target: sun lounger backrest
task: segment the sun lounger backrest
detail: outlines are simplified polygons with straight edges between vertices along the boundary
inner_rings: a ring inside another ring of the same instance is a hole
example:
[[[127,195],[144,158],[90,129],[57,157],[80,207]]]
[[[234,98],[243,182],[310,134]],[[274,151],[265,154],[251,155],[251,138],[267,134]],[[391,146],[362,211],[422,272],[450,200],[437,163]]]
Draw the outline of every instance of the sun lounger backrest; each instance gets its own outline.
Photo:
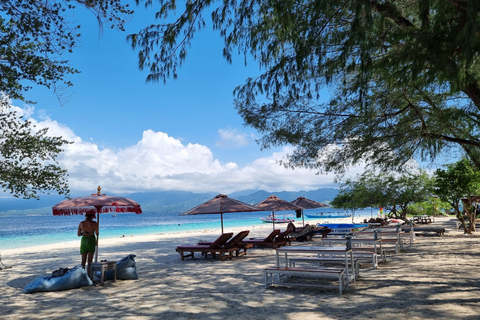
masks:
[[[210,248],[219,248],[223,246],[228,240],[229,239],[232,237],[233,233],[224,233],[212,243],[209,247]]]
[[[276,241],[281,241],[285,240],[285,237],[292,232],[290,231],[292,230],[288,229],[283,232],[278,234],[277,237],[273,240]]]
[[[292,230],[290,231],[295,232],[296,230],[296,229],[295,225],[291,222],[289,222],[286,229],[288,230]]]
[[[272,242],[275,237],[280,233],[280,230],[278,229],[276,229],[272,231],[264,240],[266,242]]]
[[[225,245],[227,247],[233,247],[238,246],[238,244],[242,243],[243,239],[249,234],[249,231],[241,231],[227,242]]]

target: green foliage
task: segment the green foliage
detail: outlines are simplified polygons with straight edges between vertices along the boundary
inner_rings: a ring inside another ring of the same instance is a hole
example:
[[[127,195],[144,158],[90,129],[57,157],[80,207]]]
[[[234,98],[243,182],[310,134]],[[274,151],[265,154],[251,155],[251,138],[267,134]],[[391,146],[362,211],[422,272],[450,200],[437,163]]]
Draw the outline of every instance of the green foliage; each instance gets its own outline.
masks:
[[[91,0],[87,1],[77,0],[2,0],[0,4],[0,91],[15,99],[25,100],[24,93],[30,88],[30,84],[35,84],[58,90],[57,83],[67,86],[73,85],[65,76],[78,72],[65,57],[66,53],[70,52],[78,45],[80,34],[80,26],[75,24],[73,18],[77,4],[83,6],[95,14],[100,25],[107,24],[111,27],[122,30],[125,22],[125,17],[134,13],[121,4],[121,0]]]
[[[409,173],[405,173],[398,175],[391,173],[379,173],[365,172],[356,179],[349,179],[342,183],[339,195],[333,200],[331,204],[336,207],[347,208],[381,207],[391,207],[391,215],[396,217],[405,218],[409,211],[409,205],[413,202],[421,202],[427,199],[431,192],[433,187],[433,179],[425,172],[421,170],[418,174]]]
[[[455,163],[447,165],[447,170],[437,169],[436,173],[435,192],[441,200],[448,202],[454,209],[457,217],[462,223],[467,233],[475,230],[475,217],[476,205],[474,209],[474,196],[478,196],[480,193],[480,171],[469,160],[465,158]],[[463,205],[471,226],[468,229],[463,218],[463,213],[460,212],[460,206],[462,199],[466,199]]]
[[[40,192],[47,192],[54,191],[60,194],[69,195],[66,171],[60,167],[56,159],[58,155],[62,150],[61,146],[69,142],[59,137],[51,137],[47,135],[48,128],[36,130],[31,122],[24,120],[13,110],[9,100],[3,94],[0,99],[0,184],[3,189],[12,193],[15,197],[32,198],[38,198]]]
[[[470,161],[465,158],[455,163],[447,165],[447,170],[437,169],[436,173],[435,190],[436,195],[442,200],[448,202],[459,213],[459,208],[462,198],[477,195],[480,190],[480,172],[473,167]]]
[[[163,1],[156,17],[162,21],[129,36],[132,47],[139,49],[139,67],[149,69],[149,82],[177,76],[177,68],[184,62],[195,32],[205,26],[204,16],[211,14],[214,27],[224,39],[224,56],[230,62],[235,51],[253,57],[261,68],[262,74],[248,79],[236,89],[236,107],[246,123],[262,132],[261,144],[264,148],[287,144],[297,146],[284,165],[295,167],[307,167],[342,173],[348,166],[365,161],[379,168],[399,168],[414,156],[424,160],[433,159],[446,149],[459,148],[480,168],[479,136],[480,74],[478,55],[480,48],[479,26],[480,2],[459,0],[443,1],[361,1],[235,0],[217,2],[201,0],[187,1],[180,14],[176,16],[177,0]],[[151,0],[136,0],[146,6],[153,5]]]
[[[452,208],[450,203],[443,201],[436,197],[430,197],[429,200],[417,203],[414,203],[408,206],[408,210],[410,215],[428,215],[433,216],[449,214]]]

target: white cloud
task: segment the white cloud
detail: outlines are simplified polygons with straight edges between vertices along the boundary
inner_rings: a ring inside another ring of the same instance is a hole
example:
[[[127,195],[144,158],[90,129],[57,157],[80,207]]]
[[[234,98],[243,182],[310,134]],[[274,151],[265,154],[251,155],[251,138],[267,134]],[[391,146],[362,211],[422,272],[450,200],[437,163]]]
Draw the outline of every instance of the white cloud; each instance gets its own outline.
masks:
[[[219,129],[218,132],[219,139],[215,142],[216,146],[223,148],[236,148],[248,145],[249,143],[249,135],[236,129],[228,128],[226,129]]]
[[[273,192],[284,191],[312,190],[321,187],[335,187],[333,174],[317,175],[314,171],[306,169],[287,169],[277,163],[293,150],[288,147],[264,157],[256,159],[241,168],[234,162],[223,163],[214,157],[213,153],[207,146],[190,143],[186,144],[162,132],[144,131],[142,138],[137,144],[117,150],[109,148],[101,148],[92,141],[86,141],[75,135],[72,130],[45,116],[41,121],[32,120],[38,128],[49,127],[49,134],[62,137],[75,143],[65,146],[65,151],[58,157],[61,163],[68,172],[71,191],[75,192],[94,193],[98,185],[102,186],[102,190],[107,193],[124,193],[161,190],[181,190],[197,192],[207,192],[212,191],[226,193],[249,189],[261,189]],[[235,141],[233,131],[225,130],[231,133],[223,135]]]

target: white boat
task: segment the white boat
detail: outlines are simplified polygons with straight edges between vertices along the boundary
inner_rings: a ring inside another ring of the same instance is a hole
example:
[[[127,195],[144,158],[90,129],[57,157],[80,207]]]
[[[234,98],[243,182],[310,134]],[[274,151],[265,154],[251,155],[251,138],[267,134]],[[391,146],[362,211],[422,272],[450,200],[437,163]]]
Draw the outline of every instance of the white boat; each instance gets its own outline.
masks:
[[[305,213],[305,216],[309,218],[323,218],[327,219],[336,218],[347,218],[352,217],[352,214],[347,212],[318,212],[316,213]]]
[[[259,218],[265,223],[271,223],[275,222],[276,223],[286,223],[293,222],[296,220],[291,219],[288,217],[284,216],[281,218],[279,218],[275,217],[275,219],[270,215],[264,218]]]

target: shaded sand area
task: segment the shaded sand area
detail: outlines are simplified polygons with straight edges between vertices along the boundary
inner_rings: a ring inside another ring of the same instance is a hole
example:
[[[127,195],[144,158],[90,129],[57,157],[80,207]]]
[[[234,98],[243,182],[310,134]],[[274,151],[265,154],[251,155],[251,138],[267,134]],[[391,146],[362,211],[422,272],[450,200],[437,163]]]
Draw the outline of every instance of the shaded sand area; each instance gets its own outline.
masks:
[[[3,262],[14,267],[0,271],[0,319],[190,319],[399,319],[480,319],[480,238],[473,236],[464,236],[461,231],[455,230],[455,219],[437,219],[435,226],[445,226],[447,231],[444,237],[417,237],[413,245],[405,244],[406,252],[391,255],[374,271],[367,264],[361,269],[359,281],[354,283],[340,296],[336,290],[295,287],[276,287],[265,289],[263,271],[264,267],[275,265],[275,251],[271,249],[251,249],[246,256],[224,261],[200,258],[200,254],[196,254],[196,259],[187,258],[183,262],[175,251],[176,245],[193,244],[200,240],[214,240],[221,231],[215,230],[169,235],[137,236],[116,239],[100,240],[100,259],[117,260],[131,253],[136,254],[137,270],[140,280],[116,281],[107,281],[104,286],[94,286],[65,291],[27,294],[23,293],[24,286],[37,277],[50,275],[52,271],[61,267],[72,267],[79,264],[78,243],[67,243],[53,246],[1,251]],[[270,233],[271,225],[250,227],[250,236],[262,236]],[[239,228],[225,232],[239,232]],[[308,241],[307,246],[316,244]]]

